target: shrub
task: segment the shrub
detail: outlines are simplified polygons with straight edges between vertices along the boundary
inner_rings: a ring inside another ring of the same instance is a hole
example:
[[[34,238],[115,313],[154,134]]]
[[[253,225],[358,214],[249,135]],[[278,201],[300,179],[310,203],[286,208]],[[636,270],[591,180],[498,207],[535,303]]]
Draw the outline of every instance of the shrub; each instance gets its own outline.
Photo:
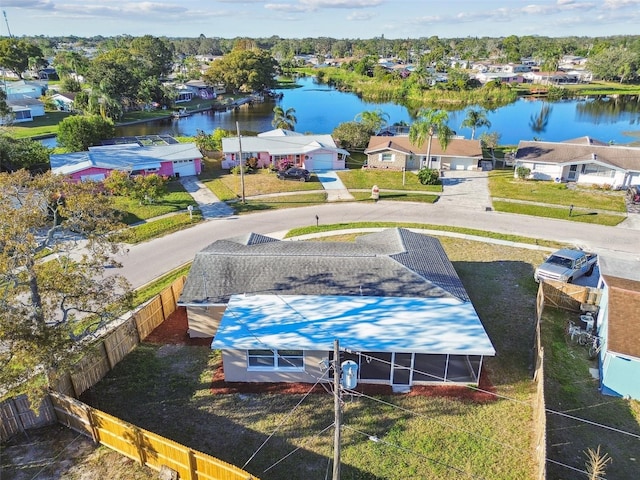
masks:
[[[422,185],[438,185],[441,183],[439,177],[439,171],[436,169],[432,169],[424,167],[418,171],[417,175]]]
[[[516,168],[516,173],[517,177],[521,180],[524,180],[528,178],[532,170],[526,167],[520,166]]]

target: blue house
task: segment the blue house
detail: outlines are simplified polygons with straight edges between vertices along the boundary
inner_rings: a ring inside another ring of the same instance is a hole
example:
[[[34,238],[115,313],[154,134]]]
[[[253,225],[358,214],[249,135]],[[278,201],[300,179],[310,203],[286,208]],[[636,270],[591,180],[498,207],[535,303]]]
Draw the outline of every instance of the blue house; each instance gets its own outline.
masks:
[[[611,262],[601,258],[601,287],[603,291],[598,318],[598,334],[601,340],[601,347],[599,355],[600,383],[600,388],[603,394],[626,397],[640,400],[640,278],[622,278],[620,270],[614,275],[606,272],[616,270],[611,268]],[[637,265],[627,261],[626,271],[633,270],[633,274],[628,277],[637,277]]]

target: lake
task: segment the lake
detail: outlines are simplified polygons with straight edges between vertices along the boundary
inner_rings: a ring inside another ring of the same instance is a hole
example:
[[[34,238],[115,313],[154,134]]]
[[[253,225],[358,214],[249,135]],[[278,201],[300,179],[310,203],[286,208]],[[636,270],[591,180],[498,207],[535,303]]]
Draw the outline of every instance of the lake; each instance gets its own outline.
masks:
[[[176,136],[195,136],[199,130],[209,133],[218,128],[236,132],[236,121],[243,133],[257,133],[272,129],[273,107],[278,104],[284,109],[294,108],[297,119],[296,131],[304,133],[331,133],[338,124],[351,121],[361,112],[379,109],[388,115],[389,124],[402,121],[410,124],[414,120],[405,107],[392,103],[374,103],[362,101],[356,94],[338,91],[331,87],[317,82],[314,77],[302,77],[297,82],[301,88],[278,90],[284,96],[279,100],[267,99],[264,103],[242,106],[237,109],[224,112],[209,111],[195,114],[185,118],[161,120],[116,128],[118,136],[165,134]],[[616,99],[592,98],[547,102],[543,100],[521,99],[512,104],[488,112],[487,116],[492,125],[490,129],[484,128],[476,130],[476,139],[483,131],[500,132],[500,144],[516,144],[521,140],[534,140],[561,141],[584,136],[588,136],[606,142],[624,144],[640,139],[624,134],[630,132],[640,133],[640,102],[638,97],[625,98],[621,97]],[[458,134],[470,139],[472,130],[459,128],[466,114],[464,110],[450,112],[449,126]]]

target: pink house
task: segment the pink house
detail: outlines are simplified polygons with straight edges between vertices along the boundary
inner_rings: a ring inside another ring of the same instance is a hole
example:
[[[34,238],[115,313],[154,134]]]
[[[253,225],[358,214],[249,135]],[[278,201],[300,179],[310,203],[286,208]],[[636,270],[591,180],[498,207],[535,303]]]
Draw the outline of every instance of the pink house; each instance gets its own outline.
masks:
[[[89,151],[54,155],[50,156],[51,169],[53,173],[67,175],[76,180],[103,180],[113,170],[125,171],[131,174],[148,174],[155,173],[160,175],[177,177],[197,175],[201,173],[202,163],[202,154],[194,143],[175,143],[177,144],[144,146],[137,144],[123,144],[89,147]]]

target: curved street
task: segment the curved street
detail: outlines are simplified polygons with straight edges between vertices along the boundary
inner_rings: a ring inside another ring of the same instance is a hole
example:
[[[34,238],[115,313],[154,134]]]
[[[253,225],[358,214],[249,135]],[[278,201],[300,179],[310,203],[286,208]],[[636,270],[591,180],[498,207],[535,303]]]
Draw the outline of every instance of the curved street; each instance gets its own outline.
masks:
[[[433,204],[381,201],[376,203],[338,202],[315,206],[270,211],[239,216],[234,215],[210,219],[195,226],[151,241],[131,246],[126,254],[119,258],[123,265],[119,272],[129,280],[134,288],[146,284],[159,276],[192,260],[197,252],[216,240],[242,235],[252,232],[279,237],[292,228],[320,224],[333,224],[359,222],[400,222],[455,226],[557,241],[583,248],[630,264],[640,261],[640,231],[634,228],[609,227],[559,220],[496,212],[485,208],[470,208],[462,203],[442,201]]]

